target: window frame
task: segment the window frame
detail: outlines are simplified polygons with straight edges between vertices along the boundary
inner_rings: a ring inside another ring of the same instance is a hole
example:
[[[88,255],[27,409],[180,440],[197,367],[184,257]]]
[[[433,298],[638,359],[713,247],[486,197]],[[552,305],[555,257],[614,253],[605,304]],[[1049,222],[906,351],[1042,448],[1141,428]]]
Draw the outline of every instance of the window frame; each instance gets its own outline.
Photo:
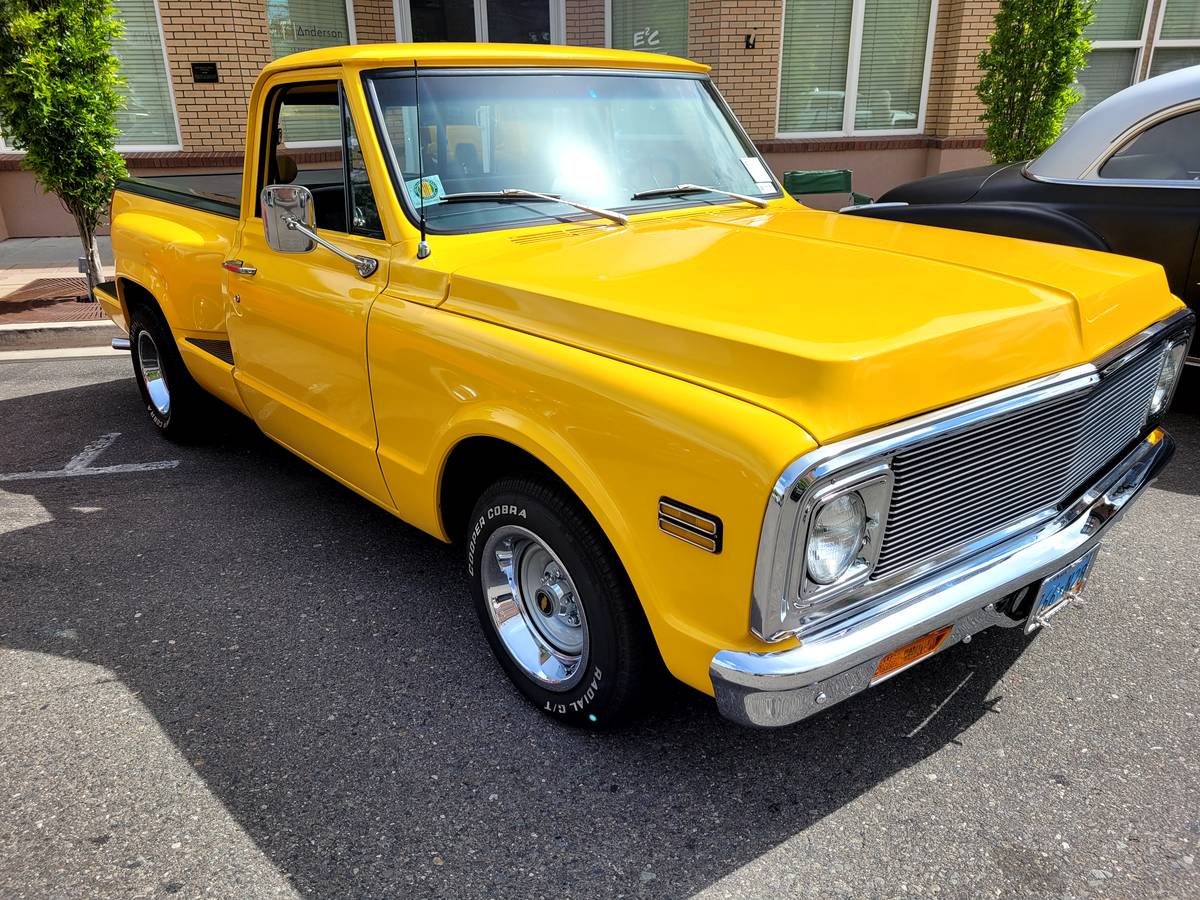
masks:
[[[392,196],[411,226],[420,230],[420,216],[401,180],[400,164],[382,134],[386,126],[380,117],[382,111],[372,79],[379,77],[415,77],[412,67],[384,67],[361,71],[360,78],[373,133],[383,155]],[[762,197],[768,201],[787,196],[756,144],[745,130],[709,76],[690,72],[667,72],[651,69],[605,69],[573,68],[566,71],[574,75],[657,77],[697,80],[715,101],[719,112],[729,123],[735,133],[765,166],[777,190]],[[591,213],[578,212],[533,215],[526,219],[475,227],[442,228],[426,223],[426,232],[431,235],[449,236],[479,234],[544,226],[576,227],[579,222],[596,219]],[[507,74],[535,75],[565,71],[556,67],[483,67],[477,68],[441,68],[421,70],[420,78],[470,75]],[[642,213],[727,206],[740,201],[729,198],[707,201],[674,199],[639,207],[633,212]]]
[[[120,153],[153,152],[175,152],[183,150],[174,80],[167,48],[161,13],[160,0],[153,0],[156,22],[158,31],[165,78],[167,84],[171,115],[176,139],[173,143],[149,144],[123,143],[119,141],[115,144],[115,150]]]
[[[784,38],[787,1],[783,1],[780,10],[780,33],[774,131],[777,139],[806,139],[832,137],[881,137],[918,135],[924,133],[939,5],[939,0],[931,0],[918,113],[915,127],[910,129],[858,129],[854,127],[858,98],[858,84],[866,0],[852,0],[851,24],[849,40],[842,128],[835,130],[811,131],[781,131],[780,126],[784,72]]]
[[[413,36],[410,0],[391,0],[397,41],[401,43],[414,43]],[[549,4],[550,45],[565,45],[565,0],[544,0]],[[473,5],[475,29],[475,43],[488,43],[488,0],[472,0]]]
[[[1200,189],[1200,181],[1188,179],[1161,179],[1105,178],[1100,174],[1104,165],[1121,151],[1154,127],[1181,116],[1200,112],[1200,100],[1191,100],[1158,111],[1146,117],[1117,137],[1099,158],[1088,167],[1079,181],[1090,185],[1102,185],[1122,187],[1147,187]]]
[[[1200,35],[1193,38],[1171,38],[1165,39],[1161,37],[1162,26],[1166,16],[1166,9],[1170,0],[1164,0],[1159,5],[1155,19],[1155,24],[1153,40],[1149,50],[1149,56],[1146,67],[1146,78],[1150,77],[1149,73],[1154,61],[1154,56],[1160,48],[1165,49],[1200,49]]]
[[[1139,36],[1133,39],[1092,40],[1089,56],[1095,51],[1131,49],[1136,51],[1131,80],[1122,90],[1142,81],[1143,65],[1146,61],[1150,22],[1152,18],[1156,18],[1156,32],[1161,26],[1161,8],[1164,4],[1159,3],[1159,10],[1154,10],[1153,0],[1144,0],[1142,25]]]
[[[356,231],[353,222],[353,200],[351,186],[351,168],[346,121],[350,122],[358,134],[362,133],[354,122],[345,79],[339,76],[321,78],[305,77],[294,80],[283,79],[269,86],[264,97],[259,132],[260,150],[255,165],[255,193],[249,221],[262,221],[261,198],[272,156],[277,150],[273,136],[279,120],[279,109],[288,90],[301,87],[336,85],[339,129],[341,137],[338,141],[319,142],[321,147],[341,146],[342,158],[339,166],[343,179],[343,202],[346,231],[322,227],[314,230],[342,236],[387,241],[386,229],[382,222],[378,234]],[[368,171],[368,182],[378,211],[379,192]],[[304,149],[298,143],[286,146]],[[313,142],[306,142],[305,147],[315,146]]]

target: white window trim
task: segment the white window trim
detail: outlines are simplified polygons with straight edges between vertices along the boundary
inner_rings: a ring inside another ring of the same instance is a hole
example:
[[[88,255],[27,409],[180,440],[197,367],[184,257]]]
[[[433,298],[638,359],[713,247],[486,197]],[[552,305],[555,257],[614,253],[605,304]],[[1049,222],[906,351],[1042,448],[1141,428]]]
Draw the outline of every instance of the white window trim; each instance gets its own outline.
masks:
[[[1149,76],[1149,71],[1153,64],[1153,57],[1159,48],[1168,49],[1176,48],[1183,49],[1193,49],[1200,48],[1200,37],[1192,38],[1179,38],[1165,39],[1161,38],[1162,27],[1166,14],[1167,0],[1163,1],[1159,6],[1155,23],[1153,43],[1147,68],[1147,76]]]
[[[182,147],[176,96],[174,86],[174,81],[168,55],[160,8],[159,0],[154,0],[154,7],[160,42],[160,49],[162,56],[176,141],[170,144],[131,144],[117,143],[114,148],[120,153],[152,152],[174,152],[181,151]]]
[[[413,37],[410,0],[392,0],[395,29],[398,43],[413,43]],[[545,0],[549,3],[550,45],[565,45],[565,0]],[[487,8],[488,0],[473,0],[476,42],[483,43],[489,41]]]
[[[783,58],[784,46],[784,19],[786,15],[786,2],[781,4],[779,55],[777,66],[778,82],[775,128],[776,139],[808,139],[830,137],[881,137],[918,135],[924,132],[932,65],[932,54],[936,29],[939,0],[931,0],[918,112],[916,126],[910,129],[854,129],[857,101],[857,86],[860,64],[862,35],[866,0],[853,0],[842,129],[834,130],[794,132],[781,132],[779,125],[782,101]]]
[[[1146,0],[1144,7],[1142,27],[1139,38],[1126,40],[1097,40],[1091,41],[1091,50],[1122,49],[1133,49],[1137,51],[1134,64],[1131,83],[1127,87],[1137,83],[1142,80],[1140,76],[1146,52],[1146,47],[1150,29],[1150,21],[1154,13],[1153,0]],[[1161,9],[1164,4],[1160,4],[1160,13],[1156,21],[1156,33],[1161,23]]]

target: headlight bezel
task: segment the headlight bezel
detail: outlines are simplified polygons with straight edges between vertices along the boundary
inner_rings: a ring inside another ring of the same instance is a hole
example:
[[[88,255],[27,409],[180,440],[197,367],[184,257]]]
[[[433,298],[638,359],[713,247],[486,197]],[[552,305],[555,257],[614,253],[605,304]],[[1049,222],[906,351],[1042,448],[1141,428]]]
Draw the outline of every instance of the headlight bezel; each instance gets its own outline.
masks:
[[[1188,351],[1192,336],[1191,331],[1186,330],[1164,341],[1159,375],[1147,406],[1147,426],[1154,426],[1161,422],[1169,410],[1175,393],[1187,365]],[[1163,379],[1173,361],[1173,354],[1177,354],[1177,364],[1173,364],[1174,371],[1168,387],[1160,394],[1160,389],[1163,385]],[[1156,408],[1156,399],[1161,399]]]
[[[796,611],[802,613],[843,596],[868,580],[878,558],[889,509],[894,478],[890,465],[885,460],[867,468],[843,474],[815,487],[808,495],[800,513],[796,547],[798,583],[793,594]],[[839,576],[829,583],[820,583],[809,572],[808,553],[819,512],[835,501],[849,494],[857,494],[862,502],[865,518],[862,539],[851,563]]]

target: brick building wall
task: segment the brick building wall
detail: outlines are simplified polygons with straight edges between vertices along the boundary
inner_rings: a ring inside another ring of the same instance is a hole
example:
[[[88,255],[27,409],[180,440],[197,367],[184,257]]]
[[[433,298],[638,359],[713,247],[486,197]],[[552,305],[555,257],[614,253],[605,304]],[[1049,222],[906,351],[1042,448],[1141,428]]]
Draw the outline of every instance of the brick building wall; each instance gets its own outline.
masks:
[[[606,39],[605,14],[605,0],[565,0],[565,43],[574,46],[583,46],[604,47]]]
[[[203,12],[185,0],[161,0],[160,9],[170,73],[174,89],[180,139],[185,152],[242,152],[245,138],[244,127],[248,97],[258,73],[272,58],[264,0],[214,0],[206,5]],[[217,62],[220,81],[211,84],[193,83],[191,62]],[[213,21],[222,22],[221,29],[214,28]]]
[[[999,0],[942,0],[939,6],[932,59],[925,128],[926,134],[942,137],[976,136],[983,132],[983,125],[978,119],[984,109],[974,92],[980,73],[976,63],[979,53],[986,48]]]
[[[357,43],[389,43],[397,40],[393,11],[391,0],[354,0],[353,6]]]
[[[692,0],[689,9],[689,57],[712,66],[713,80],[752,138],[763,139],[774,137],[775,132],[782,17],[782,2],[778,0],[737,0],[730,2],[715,0]]]

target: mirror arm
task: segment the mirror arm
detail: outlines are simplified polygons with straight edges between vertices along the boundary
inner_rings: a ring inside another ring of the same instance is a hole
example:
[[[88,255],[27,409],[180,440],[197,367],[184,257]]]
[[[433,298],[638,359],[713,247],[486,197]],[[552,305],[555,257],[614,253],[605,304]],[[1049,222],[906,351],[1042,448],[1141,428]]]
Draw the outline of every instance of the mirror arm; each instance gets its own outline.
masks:
[[[284,216],[283,221],[289,230],[297,231],[341,258],[353,264],[358,275],[364,278],[369,278],[378,268],[378,259],[364,256],[355,256],[344,251],[321,237],[294,217]]]

